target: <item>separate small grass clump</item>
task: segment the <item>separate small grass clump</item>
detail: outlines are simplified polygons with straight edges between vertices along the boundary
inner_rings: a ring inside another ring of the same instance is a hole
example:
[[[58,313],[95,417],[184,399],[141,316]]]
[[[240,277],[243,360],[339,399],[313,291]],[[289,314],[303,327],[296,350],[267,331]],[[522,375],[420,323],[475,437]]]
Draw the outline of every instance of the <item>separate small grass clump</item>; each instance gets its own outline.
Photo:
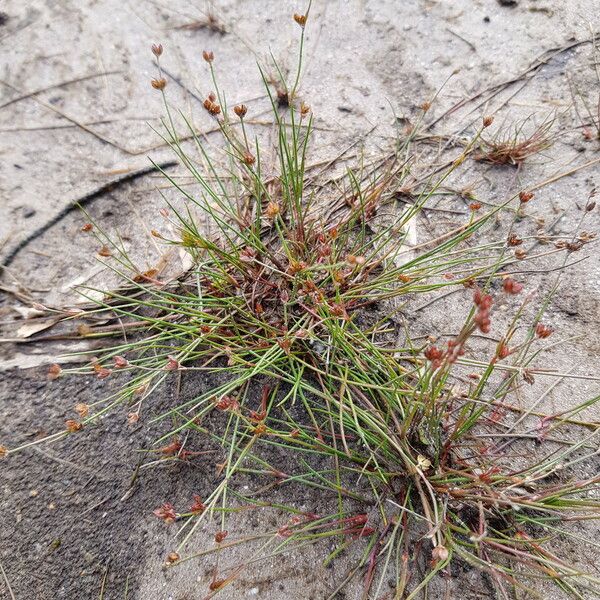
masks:
[[[498,165],[521,166],[525,160],[542,152],[550,147],[553,142],[551,131],[554,119],[548,119],[539,126],[535,127],[532,133],[526,133],[525,129],[529,124],[529,120],[525,120],[512,130],[508,131],[499,131],[492,138],[482,137],[479,152],[475,157],[478,160]]]
[[[395,152],[374,167],[348,170],[343,180],[324,182],[309,176],[307,155],[312,124],[312,109],[296,97],[301,65],[290,88],[281,77],[274,96],[263,72],[277,134],[277,173],[266,173],[259,142],[249,140],[246,105],[229,108],[217,84],[211,51],[204,53],[216,91],[208,95],[203,105],[222,128],[226,161],[215,160],[190,125],[198,156],[185,149],[167,101],[163,136],[202,190],[194,195],[163,173],[188,201],[184,211],[171,204],[164,215],[177,235],[153,232],[166,244],[184,249],[192,258],[192,268],[176,281],[161,281],[157,271],[139,271],[121,247],[95,224],[86,228],[95,233],[125,287],[107,292],[90,313],[111,311],[129,333],[84,368],[52,368],[51,375],[96,373],[101,379],[119,372],[129,375],[120,392],[93,407],[78,406],[79,420],[69,420],[67,430],[75,433],[119,405],[128,403],[132,422],[137,419],[159,385],[173,374],[200,372],[219,383],[157,418],[174,418],[179,425],[156,442],[166,456],[190,457],[180,441],[182,435],[199,431],[223,447],[227,458],[219,467],[222,478],[212,493],[181,513],[168,502],[154,511],[165,522],[183,521],[179,548],[168,556],[168,563],[181,564],[189,538],[207,516],[220,515],[216,551],[245,541],[227,538],[227,516],[236,502],[265,504],[260,498],[236,488],[236,475],[273,475],[277,484],[313,486],[337,498],[337,510],[329,514],[309,514],[292,505],[276,505],[293,516],[276,529],[259,534],[260,552],[229,571],[214,574],[209,596],[222,590],[259,557],[276,556],[295,543],[302,545],[330,537],[340,541],[329,560],[355,542],[365,543],[363,558],[341,587],[358,571],[364,575],[365,597],[378,598],[390,574],[394,579],[394,598],[414,598],[425,592],[435,575],[460,560],[488,572],[501,597],[508,597],[514,588],[534,588],[538,577],[548,578],[574,597],[585,598],[599,581],[553,554],[546,546],[565,520],[597,518],[597,477],[576,481],[568,468],[585,460],[592,435],[512,467],[495,432],[507,433],[501,416],[512,407],[506,400],[521,378],[533,380],[533,362],[552,329],[540,321],[543,311],[522,329],[527,299],[518,306],[506,332],[482,361],[466,357],[467,346],[475,335],[487,336],[493,324],[495,299],[501,295],[519,297],[523,285],[505,272],[513,260],[508,240],[477,244],[474,237],[497,212],[532,198],[524,194],[478,218],[475,204],[463,225],[440,238],[410,249],[406,245],[409,227],[449,175],[460,167],[481,143],[480,130],[441,178],[429,180],[404,213],[391,210],[411,166],[411,137],[399,143]],[[451,286],[464,286],[466,320],[443,344],[416,343],[398,315],[409,297]],[[301,465],[297,473],[283,473],[265,460],[260,450],[272,446],[282,449]],[[504,151],[483,141],[492,162],[522,162],[534,142]],[[583,409],[584,405],[546,419],[544,437]],[[152,85],[164,95],[167,82],[160,73]],[[317,471],[304,457],[316,458],[329,467]],[[197,215],[210,218],[210,234],[199,222]],[[304,37],[305,15],[295,15]],[[153,52],[159,59],[163,48],[155,45]],[[465,375],[465,366],[479,372]],[[542,132],[534,143],[541,148]]]

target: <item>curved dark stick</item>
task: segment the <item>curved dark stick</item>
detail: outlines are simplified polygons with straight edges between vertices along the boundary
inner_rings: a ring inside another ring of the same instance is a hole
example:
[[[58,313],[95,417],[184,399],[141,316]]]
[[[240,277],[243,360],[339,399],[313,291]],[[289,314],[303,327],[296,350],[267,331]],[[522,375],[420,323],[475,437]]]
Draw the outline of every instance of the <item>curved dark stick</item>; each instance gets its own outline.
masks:
[[[132,172],[105,184],[93,191],[86,194],[70,203],[51,219],[20,242],[9,252],[0,265],[0,273],[13,262],[19,252],[25,248],[30,243],[60,221],[73,210],[90,203],[105,194],[112,191],[117,187],[121,185],[135,180],[147,174],[155,171],[169,168],[178,164],[177,161],[170,161],[154,165]]]

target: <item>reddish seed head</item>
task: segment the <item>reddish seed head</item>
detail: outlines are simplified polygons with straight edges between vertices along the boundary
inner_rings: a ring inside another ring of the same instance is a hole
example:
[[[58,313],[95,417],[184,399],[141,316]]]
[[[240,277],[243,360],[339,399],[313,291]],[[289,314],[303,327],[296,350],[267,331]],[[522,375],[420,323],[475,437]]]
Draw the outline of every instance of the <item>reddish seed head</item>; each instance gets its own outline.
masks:
[[[487,294],[485,295],[484,295],[479,306],[483,310],[489,310],[491,307],[493,303],[493,299],[491,295]]]
[[[111,252],[109,248],[105,245],[98,250],[98,255],[104,257],[109,257],[111,256]]]
[[[278,535],[282,537],[289,537],[293,534],[291,530],[289,529],[288,525],[284,525],[278,529]]]
[[[228,410],[232,407],[234,400],[232,397],[226,395],[216,402],[216,407],[220,410]]]
[[[295,274],[300,272],[304,269],[305,269],[307,265],[302,261],[296,261],[292,259],[288,267],[288,272],[291,274]]]
[[[176,562],[180,559],[180,555],[176,552],[172,552],[170,553],[169,553],[166,560],[167,564],[172,564]]]
[[[204,100],[203,104],[204,108],[212,115],[216,115],[220,114],[221,110],[220,106],[215,102],[216,96],[212,93]]]
[[[491,295],[487,294],[483,294],[479,288],[476,288],[473,294],[473,300],[474,304],[478,306],[482,310],[489,310],[493,303],[493,299]]]
[[[48,379],[51,380],[57,379],[60,375],[62,371],[61,367],[57,364],[55,363],[50,366],[48,372]]]
[[[122,356],[115,356],[113,359],[115,368],[119,369],[127,367],[129,364],[127,360]]]
[[[136,396],[141,396],[145,394],[148,388],[148,384],[142,384],[134,389],[133,394]]]
[[[479,325],[486,323],[489,323],[490,319],[490,313],[489,309],[484,308],[480,308],[476,313],[474,319],[475,322]]]
[[[155,89],[160,90],[164,90],[167,84],[166,79],[162,78],[155,78],[151,80],[151,86]]]
[[[169,356],[168,359],[167,363],[165,366],[165,370],[174,371],[179,370],[180,368],[180,363],[173,357]]]
[[[330,308],[332,315],[336,317],[340,317],[346,320],[350,319],[349,318],[346,309],[343,303],[331,303]]]
[[[195,495],[193,496],[194,502],[190,508],[190,512],[194,513],[195,514],[199,514],[203,513],[206,509],[206,507],[202,501],[201,497],[199,495]]]
[[[482,123],[484,128],[490,127],[494,120],[494,117],[492,116],[484,116],[483,119]]]
[[[0,459],[1,459],[5,458],[8,454],[8,448],[2,445],[0,445]]]
[[[431,364],[431,368],[435,370],[439,368],[441,365],[444,354],[442,351],[435,346],[431,346],[426,349],[424,353],[425,357],[429,360]]]
[[[521,245],[523,242],[523,240],[513,233],[508,237],[507,242],[508,246],[512,247]]]
[[[521,203],[526,203],[530,201],[534,196],[535,195],[531,192],[525,191],[521,191],[519,195],[519,199]]]
[[[228,530],[222,530],[224,531],[219,531],[215,534],[215,538],[214,538],[216,543],[220,543],[226,538],[228,534]]]
[[[444,561],[448,559],[449,553],[447,549],[442,545],[438,545],[433,549],[432,554],[432,558],[435,562]]]
[[[293,16],[295,22],[303,28],[304,28],[307,20],[307,16],[306,15],[302,15],[295,13]]]
[[[347,258],[347,263],[352,266],[360,266],[365,264],[366,260],[364,256],[360,256],[348,255]]]
[[[168,456],[173,456],[179,454],[180,450],[181,450],[182,446],[181,442],[177,439],[166,446],[159,449],[160,452]]]
[[[280,214],[280,209],[279,205],[275,202],[274,201],[270,201],[267,206],[265,213],[268,218],[272,220],[276,218],[276,216]],[[290,267],[291,269],[291,264]]]
[[[439,360],[443,355],[442,351],[435,346],[430,346],[425,350],[424,354],[426,358],[430,361]]]
[[[518,294],[523,290],[523,285],[509,277],[503,280],[503,288],[506,293],[514,295]]]
[[[254,429],[253,434],[257,437],[259,437],[263,435],[267,432],[267,429],[264,423],[260,422]]]
[[[483,333],[489,333],[491,327],[490,310],[493,303],[493,298],[488,294],[483,294],[479,288],[476,288],[473,295],[473,300],[478,308],[474,318],[474,321],[479,329]]]
[[[163,46],[160,44],[153,44],[151,47],[152,52],[157,58],[162,55],[163,51]]]
[[[89,407],[87,404],[83,403],[77,403],[74,408],[75,412],[82,418],[85,418],[89,413]]]
[[[250,166],[255,163],[256,160],[254,156],[249,152],[245,152],[243,157],[243,161],[246,165]]]
[[[246,105],[242,104],[234,106],[234,113],[241,119],[243,119],[247,113],[247,109]]]
[[[307,116],[310,111],[311,110],[309,105],[303,102],[302,102],[300,106],[300,110],[301,116]]]
[[[95,365],[94,370],[98,379],[104,379],[110,376],[110,375],[112,371],[111,370],[106,368],[99,365]]]
[[[170,503],[165,503],[153,511],[154,515],[169,524],[175,522],[177,515],[175,511],[174,506]]]
[[[541,339],[547,338],[552,334],[554,330],[552,327],[545,325],[541,323],[538,323],[535,330],[537,337]]]
[[[82,429],[83,425],[79,422],[75,420],[71,419],[69,419],[65,421],[65,425],[67,429],[70,433],[73,433],[78,431]]]
[[[287,355],[289,355],[291,350],[292,342],[289,338],[282,338],[277,341],[278,345],[282,348]]]
[[[481,207],[482,206],[480,202],[473,202],[469,204],[469,207],[471,211],[476,211],[480,209]]]
[[[81,227],[81,231],[84,232],[88,232],[92,230],[93,229],[93,225],[90,223],[86,223]]]
[[[212,63],[214,59],[214,53],[211,51],[204,50],[202,53],[202,56],[204,60],[208,63]]]

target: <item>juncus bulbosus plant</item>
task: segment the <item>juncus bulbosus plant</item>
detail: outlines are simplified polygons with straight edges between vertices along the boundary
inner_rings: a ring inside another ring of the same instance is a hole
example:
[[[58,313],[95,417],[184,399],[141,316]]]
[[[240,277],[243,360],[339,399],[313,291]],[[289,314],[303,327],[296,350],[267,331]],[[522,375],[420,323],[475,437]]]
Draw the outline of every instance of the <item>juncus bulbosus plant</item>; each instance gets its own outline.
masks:
[[[587,598],[598,581],[549,550],[546,543],[557,534],[569,535],[562,521],[597,517],[596,476],[578,481],[569,469],[592,457],[596,432],[512,466],[506,455],[506,438],[497,437],[535,413],[526,410],[512,427],[504,422],[514,388],[535,378],[535,360],[553,329],[543,321],[543,307],[526,323],[530,301],[523,283],[509,274],[511,265],[526,256],[514,231],[496,242],[477,241],[495,214],[532,200],[526,191],[480,216],[481,204],[473,202],[463,224],[440,237],[409,248],[408,233],[423,208],[452,173],[468,167],[468,159],[481,145],[481,132],[493,123],[488,116],[438,179],[429,178],[404,211],[390,210],[411,169],[412,133],[373,166],[348,170],[341,181],[312,175],[309,157],[313,110],[298,94],[302,60],[290,86],[280,74],[274,93],[262,68],[276,132],[276,168],[267,168],[259,140],[251,138],[251,108],[241,103],[230,109],[216,81],[217,56],[206,50],[203,55],[215,91],[207,95],[202,106],[221,129],[225,158],[216,158],[188,121],[168,104],[168,82],[161,70],[151,84],[164,98],[167,115],[160,133],[198,186],[193,193],[165,171],[164,176],[184,197],[184,207],[171,203],[162,212],[166,228],[152,233],[161,243],[185,250],[192,266],[176,278],[162,277],[159,269],[141,270],[98,223],[88,222],[82,230],[98,237],[100,254],[124,285],[105,294],[87,314],[102,312],[120,320],[128,335],[95,355],[86,367],[51,367],[50,378],[73,374],[125,380],[116,394],[91,406],[78,404],[62,435],[81,432],[124,404],[132,423],[151,410],[152,398],[166,378],[202,375],[215,384],[154,419],[172,419],[176,426],[156,442],[160,457],[193,461],[195,454],[180,441],[192,434],[207,436],[222,451],[215,490],[182,509],[166,501],[153,512],[167,523],[181,522],[178,547],[166,559],[174,567],[188,559],[185,548],[207,519],[220,519],[214,546],[200,554],[217,553],[252,539],[260,548],[236,566],[214,574],[207,598],[225,589],[249,565],[298,545],[334,538],[339,544],[326,562],[354,543],[363,544],[363,555],[338,590],[357,572],[364,576],[364,597],[379,598],[391,574],[394,582],[393,598],[415,598],[426,592],[438,572],[452,573],[453,564],[467,563],[488,573],[500,597],[507,598],[517,587],[532,591],[539,577],[548,578],[573,597]],[[269,504],[260,495],[284,485],[314,487],[335,500],[333,510],[308,512],[288,501],[275,506],[291,516],[277,528],[241,538],[229,537],[227,521],[236,506]],[[399,314],[411,297],[452,286],[462,288],[466,314],[453,336],[440,343],[419,342]],[[596,398],[560,414],[544,416],[544,429],[536,434],[542,442],[560,425],[566,425]],[[499,297],[510,300],[514,316],[500,335],[493,310]],[[276,448],[290,457],[295,472],[284,472],[269,462],[268,448]],[[493,331],[494,344],[473,358],[468,349],[475,336],[484,339]],[[253,494],[235,486],[242,475],[261,483]],[[293,16],[302,31],[301,55],[308,14]],[[84,336],[108,334],[102,327],[87,328]],[[186,135],[179,134],[175,116],[188,124]],[[151,50],[159,62],[164,48],[156,44]]]

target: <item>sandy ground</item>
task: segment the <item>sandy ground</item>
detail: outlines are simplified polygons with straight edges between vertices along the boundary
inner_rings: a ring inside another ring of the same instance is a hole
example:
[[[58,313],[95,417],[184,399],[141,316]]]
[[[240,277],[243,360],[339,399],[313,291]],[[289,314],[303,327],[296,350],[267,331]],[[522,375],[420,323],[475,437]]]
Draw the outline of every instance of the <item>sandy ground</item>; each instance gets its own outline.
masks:
[[[76,201],[89,197],[88,211],[109,227],[119,227],[127,246],[141,263],[151,266],[159,255],[147,232],[160,225],[161,179],[153,172],[123,183],[121,179],[149,166],[149,157],[160,164],[173,158],[152,129],[163,114],[159,96],[148,84],[155,71],[149,45],[162,42],[170,101],[191,115],[196,128],[209,132],[213,125],[198,101],[211,89],[201,50],[213,49],[220,83],[232,102],[245,101],[257,120],[267,106],[255,63],[272,52],[285,68],[294,69],[298,30],[290,15],[303,10],[303,3],[271,0],[198,1],[8,0],[0,5],[0,210],[0,259],[12,261],[0,281],[6,290],[25,290],[47,306],[74,300],[75,283],[107,285],[111,280],[94,259],[95,243],[79,233],[84,218],[78,211],[64,212]],[[600,29],[596,0],[521,0],[511,7],[495,0],[385,0],[315,1],[312,8],[301,95],[313,108],[318,129],[312,151],[314,161],[328,158],[370,131],[370,151],[389,143],[394,114],[413,122],[420,106],[456,71],[432,107],[429,119],[434,120],[461,99],[484,94],[435,125],[435,133],[455,133],[486,114],[496,113],[495,131],[532,115],[535,123],[554,118],[555,145],[518,171],[480,165],[454,183],[457,188],[473,185],[476,197],[491,202],[575,168],[577,172],[541,187],[528,211],[533,218],[520,223],[520,233],[534,235],[539,228],[554,226],[554,234],[569,234],[578,223],[590,191],[600,183],[597,164],[599,143],[582,99],[596,108],[600,86],[593,66],[597,58],[589,42],[557,52]],[[153,517],[150,511],[166,500],[181,504],[211,488],[215,462],[202,460],[144,471],[130,487],[137,463],[157,433],[142,423],[132,431],[121,414],[91,434],[23,453],[0,464],[0,558],[7,580],[0,579],[0,598],[11,598],[5,581],[9,581],[16,599],[54,599],[125,598],[159,600],[203,598],[212,574],[212,564],[192,561],[166,574],[162,562],[173,544],[173,532]],[[60,342],[50,344],[6,343],[0,346],[0,442],[13,446],[60,427],[75,403],[89,401],[109,391],[110,382],[71,380],[47,383],[44,366],[65,348]],[[557,369],[594,377],[600,353],[600,258],[594,245],[581,252],[549,309],[548,318],[569,343],[550,352]],[[343,578],[349,556],[328,569],[319,567],[323,549],[310,549],[245,573],[223,597],[325,599]],[[461,300],[451,296],[428,307],[414,306],[415,334],[441,334],[453,326],[447,315],[462,309]],[[599,387],[594,380],[565,379],[544,400],[553,409],[594,396]],[[447,581],[450,598],[493,598],[492,591],[473,574]],[[13,293],[5,295],[1,309],[11,338],[22,323],[14,321],[19,303]],[[264,528],[273,517],[260,512],[240,519],[239,532]],[[531,275],[531,287],[543,291],[554,283],[553,263],[542,263],[546,273]],[[422,225],[432,235],[452,217],[433,211]],[[577,560],[596,560],[584,549],[565,541],[567,554]],[[526,73],[526,77],[492,95],[484,90]],[[598,210],[586,217],[585,230],[598,231]],[[310,495],[303,500],[308,509],[318,509],[325,499]],[[166,389],[154,409],[167,406],[175,391]],[[464,201],[454,196],[448,206],[467,212]],[[203,26],[212,13],[224,31]],[[552,381],[541,377],[535,391],[540,395]],[[360,597],[359,583],[348,589],[346,598]],[[207,530],[197,544],[201,549],[213,533]],[[540,56],[542,67],[527,71]]]

